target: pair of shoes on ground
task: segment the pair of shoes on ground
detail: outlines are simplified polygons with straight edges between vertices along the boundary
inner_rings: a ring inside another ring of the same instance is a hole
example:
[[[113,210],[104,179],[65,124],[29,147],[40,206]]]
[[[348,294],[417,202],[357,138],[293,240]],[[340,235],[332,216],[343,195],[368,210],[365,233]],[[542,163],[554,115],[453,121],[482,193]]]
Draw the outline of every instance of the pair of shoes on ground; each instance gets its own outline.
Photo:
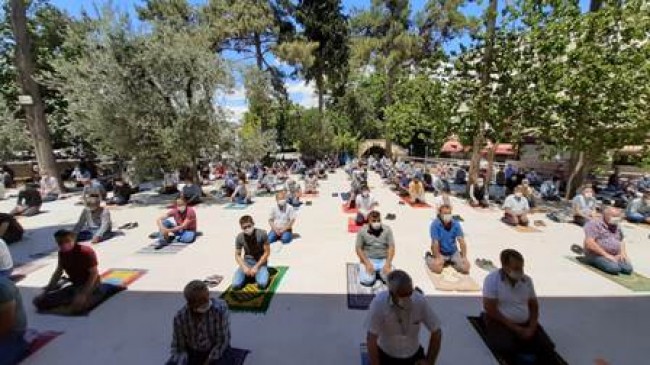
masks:
[[[117,228],[120,229],[133,229],[138,227],[140,225],[136,222],[129,222]]]
[[[476,266],[487,271],[491,271],[496,269],[496,267],[492,261],[490,260],[478,258],[475,261]]]
[[[396,215],[392,213],[388,213],[385,218],[387,220],[394,220],[396,219]]]
[[[572,252],[578,255],[584,255],[585,253],[584,249],[580,246],[576,244],[573,244],[570,248]]]

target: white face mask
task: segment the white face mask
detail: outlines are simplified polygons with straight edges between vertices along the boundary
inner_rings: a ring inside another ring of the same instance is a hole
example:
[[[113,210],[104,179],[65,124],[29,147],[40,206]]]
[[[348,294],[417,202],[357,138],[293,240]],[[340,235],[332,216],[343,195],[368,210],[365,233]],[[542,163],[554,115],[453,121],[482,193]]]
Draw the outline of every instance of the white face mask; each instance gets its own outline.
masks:
[[[451,222],[453,218],[452,214],[442,214],[441,217],[443,222],[447,223]]]
[[[278,205],[280,208],[284,208],[286,205],[286,201],[282,200],[280,201],[278,201]]]
[[[515,197],[518,198],[524,197],[523,196],[523,194],[521,193],[515,193]]]
[[[207,312],[211,307],[211,303],[209,302],[197,308],[195,308],[195,312],[199,314],[203,314],[207,313]]]
[[[585,198],[591,198],[593,197],[593,193],[586,193],[584,194]]]
[[[369,192],[362,192],[362,196],[365,198],[369,197]]]
[[[622,218],[620,217],[611,217],[609,220],[609,224],[612,225],[618,225],[622,222]]]
[[[381,227],[381,223],[379,222],[374,222],[370,224],[371,228],[374,230],[379,230]]]
[[[397,298],[397,302],[396,304],[401,308],[406,308],[410,306],[412,302],[411,297],[399,297],[401,298]]]
[[[245,230],[243,231],[245,234],[251,236],[254,231],[254,227],[250,227],[250,228],[243,229]]]

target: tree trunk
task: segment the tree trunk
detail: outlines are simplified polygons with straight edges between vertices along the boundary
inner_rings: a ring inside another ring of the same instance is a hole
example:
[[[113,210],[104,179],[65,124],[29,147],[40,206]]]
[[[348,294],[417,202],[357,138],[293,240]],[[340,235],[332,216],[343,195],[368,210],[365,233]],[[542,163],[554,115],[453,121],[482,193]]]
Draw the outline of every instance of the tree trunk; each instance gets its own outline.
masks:
[[[576,159],[572,158],[571,165],[571,173],[567,181],[565,195],[565,199],[570,199],[574,196],[576,191],[578,187],[582,182],[584,178],[584,173],[583,173],[586,162],[585,152],[580,151],[582,152],[578,152]]]
[[[318,107],[319,113],[322,119],[324,107],[324,82],[322,73],[316,77],[316,86],[318,97]]]
[[[478,108],[478,120],[479,126],[473,141],[472,154],[470,166],[468,186],[474,183],[477,179],[480,167],[481,150],[485,142],[485,138],[486,122],[484,118],[488,119],[489,111],[489,90],[491,81],[490,76],[493,59],[493,55],[496,32],[496,27],[498,0],[491,0],[487,9],[486,26],[486,43],[480,73],[480,80],[481,84],[480,91],[480,98]]]
[[[15,62],[18,73],[18,81],[22,94],[32,97],[32,104],[24,106],[28,129],[32,138],[39,167],[41,171],[47,171],[56,178],[60,188],[64,189],[52,150],[51,137],[46,118],[44,104],[40,93],[39,86],[34,79],[35,67],[31,52],[31,43],[28,35],[27,28],[26,6],[24,0],[11,0],[11,23],[16,44]]]
[[[256,62],[257,66],[260,71],[263,71],[264,61],[262,49],[261,40],[259,33],[254,33],[254,42],[255,50]]]
[[[485,182],[489,190],[489,185],[492,180],[492,179],[494,168],[493,169],[496,149],[499,143],[500,142],[496,141],[488,152],[488,164]]]
[[[590,5],[590,12],[594,12],[600,10],[602,7],[603,1],[601,0],[591,0]]]

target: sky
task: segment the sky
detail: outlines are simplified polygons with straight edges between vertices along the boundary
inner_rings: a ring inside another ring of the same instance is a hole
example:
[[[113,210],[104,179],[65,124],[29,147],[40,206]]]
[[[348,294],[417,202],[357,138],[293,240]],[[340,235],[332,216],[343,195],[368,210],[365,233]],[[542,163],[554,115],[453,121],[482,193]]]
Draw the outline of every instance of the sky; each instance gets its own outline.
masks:
[[[216,99],[216,103],[227,108],[231,121],[238,121],[247,109],[247,104],[244,90],[240,81],[231,93],[224,95],[218,95]],[[314,92],[314,88],[312,84],[305,84],[303,80],[287,80],[286,85],[290,98],[295,102],[305,107],[313,107],[317,105],[317,98]],[[94,4],[102,4],[106,0],[50,0],[52,4],[62,9],[75,16],[79,15],[82,10],[85,10],[92,15],[95,14],[94,9]],[[135,14],[135,6],[143,3],[143,0],[111,0],[112,4],[119,9]],[[349,13],[352,9],[366,8],[370,6],[371,0],[343,0],[344,12]],[[482,12],[482,6],[473,4],[466,7],[464,11],[467,15],[480,16]],[[427,0],[411,0],[411,9],[413,14],[423,9]],[[237,64],[242,64],[235,54],[227,54],[224,56]],[[590,0],[580,0],[582,7],[586,8]],[[205,0],[189,0],[190,2],[199,4],[207,2]],[[447,47],[451,49],[458,49],[458,42]],[[270,62],[280,65],[278,60],[268,58]],[[483,3],[488,3],[484,0]]]

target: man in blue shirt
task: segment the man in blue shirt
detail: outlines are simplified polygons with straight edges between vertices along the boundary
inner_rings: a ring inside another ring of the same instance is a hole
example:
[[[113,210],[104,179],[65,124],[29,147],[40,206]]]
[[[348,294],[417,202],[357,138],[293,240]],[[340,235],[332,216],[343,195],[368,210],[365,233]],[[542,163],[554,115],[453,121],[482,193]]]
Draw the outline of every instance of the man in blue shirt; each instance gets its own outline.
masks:
[[[11,365],[19,363],[27,354],[28,345],[24,339],[24,335],[27,323],[20,292],[11,280],[0,276],[0,365]]]
[[[465,274],[469,273],[470,264],[467,258],[467,249],[462,228],[460,224],[457,220],[453,219],[451,206],[447,205],[440,205],[438,217],[432,222],[430,227],[431,245],[431,252],[427,252],[425,258],[427,265],[431,271],[438,274],[441,273],[446,265],[451,265],[460,273]]]

